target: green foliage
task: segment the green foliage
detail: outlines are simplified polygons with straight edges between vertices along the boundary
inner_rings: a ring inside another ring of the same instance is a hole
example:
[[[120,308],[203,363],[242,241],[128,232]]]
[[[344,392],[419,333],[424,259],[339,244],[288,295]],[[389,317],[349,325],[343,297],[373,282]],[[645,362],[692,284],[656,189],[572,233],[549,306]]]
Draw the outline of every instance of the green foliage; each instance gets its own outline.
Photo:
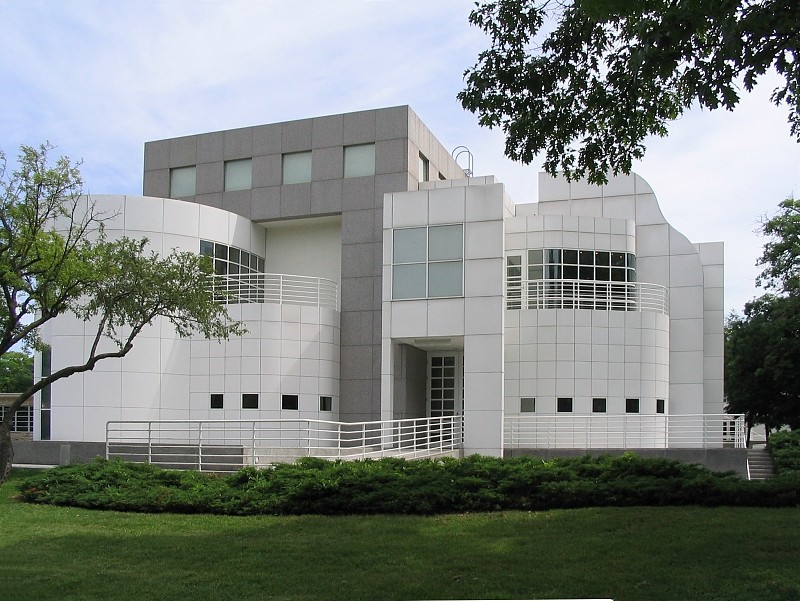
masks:
[[[28,389],[33,383],[33,357],[25,353],[10,351],[0,356],[0,392],[7,393],[17,393]]]
[[[40,328],[53,318],[70,313],[84,321],[94,336],[83,363],[66,366],[14,392],[21,393],[0,425],[0,482],[4,479],[10,467],[12,454],[8,427],[14,414],[24,400],[51,383],[74,374],[92,370],[100,360],[124,357],[133,347],[134,339],[158,318],[168,321],[181,337],[198,332],[210,338],[224,338],[244,332],[241,324],[230,320],[224,306],[215,301],[207,281],[212,272],[209,260],[195,253],[174,251],[164,258],[147,250],[147,240],[105,239],[103,222],[115,216],[99,214],[89,197],[82,195],[82,181],[78,167],[63,156],[51,164],[48,154],[52,147],[46,144],[36,148],[22,145],[16,169],[9,170],[5,156],[0,150],[0,297],[0,359],[19,343],[41,350]]]
[[[585,177],[595,183],[604,183],[608,173],[629,173],[634,160],[643,158],[647,135],[666,136],[668,124],[694,104],[710,109],[733,109],[739,102],[741,86],[749,92],[768,69],[775,69],[786,82],[773,91],[772,102],[788,106],[791,135],[800,138],[800,63],[797,59],[797,41],[800,34],[800,4],[790,1],[750,2],[746,0],[724,0],[710,4],[702,0],[672,1],[582,0],[553,2],[545,0],[489,0],[477,3],[469,22],[489,35],[492,47],[480,53],[477,63],[465,73],[466,87],[458,96],[464,108],[478,114],[480,125],[502,128],[506,136],[506,155],[529,164],[540,151],[545,153],[544,167],[551,175],[562,169],[569,179]]]
[[[779,475],[793,473],[800,476],[800,430],[794,431],[785,431],[777,432],[771,435],[769,441],[768,448],[773,460],[776,471]]]
[[[57,468],[28,477],[19,484],[21,500],[35,503],[146,512],[209,513],[233,515],[288,514],[435,514],[518,509],[531,510],[604,506],[681,505],[797,506],[800,479],[791,475],[768,482],[747,482],[732,474],[716,474],[701,467],[663,459],[650,459],[627,453],[621,456],[584,457],[543,461],[535,458],[500,459],[473,455],[462,460],[450,459],[408,461],[394,458],[348,462],[305,459],[295,464],[278,464],[268,469],[245,468],[228,477],[197,473],[162,470],[153,466],[100,460],[90,464]]]
[[[763,253],[757,264],[765,268],[757,280],[757,284],[789,294],[800,294],[800,200],[790,197],[780,203],[780,210],[778,214],[762,223],[761,231],[763,235],[773,239],[765,244]]]
[[[725,351],[725,386],[728,412],[744,413],[749,424],[763,423],[771,430],[787,425],[794,429],[800,427],[800,372],[797,368],[800,363],[800,201],[789,198],[780,204],[781,209],[777,215],[762,224],[762,233],[770,238],[758,263],[764,269],[757,282],[778,294],[766,294],[746,304],[743,316],[731,315],[726,324]]]

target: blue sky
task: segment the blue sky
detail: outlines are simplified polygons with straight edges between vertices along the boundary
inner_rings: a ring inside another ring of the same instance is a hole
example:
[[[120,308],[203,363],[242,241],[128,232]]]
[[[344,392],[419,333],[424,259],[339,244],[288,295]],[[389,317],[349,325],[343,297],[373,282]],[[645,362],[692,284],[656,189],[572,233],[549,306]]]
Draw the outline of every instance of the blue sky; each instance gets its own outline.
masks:
[[[476,175],[496,174],[516,202],[535,201],[539,164],[521,165],[504,158],[502,132],[480,129],[474,116],[460,108],[455,96],[463,87],[463,71],[471,66],[488,41],[466,21],[473,2],[459,0],[0,0],[0,55],[0,148],[13,157],[19,145],[51,141],[60,153],[80,160],[88,192],[141,194],[143,144],[146,140],[385,106],[410,104],[448,149],[465,144],[474,154]],[[754,295],[755,263],[764,241],[755,233],[760,216],[775,214],[778,202],[790,194],[800,197],[800,146],[789,138],[786,110],[773,107],[767,100],[776,80],[767,78],[733,113],[690,111],[672,126],[669,138],[649,141],[646,158],[633,168],[652,185],[667,219],[694,242],[722,240],[726,245],[726,308],[739,310]]]

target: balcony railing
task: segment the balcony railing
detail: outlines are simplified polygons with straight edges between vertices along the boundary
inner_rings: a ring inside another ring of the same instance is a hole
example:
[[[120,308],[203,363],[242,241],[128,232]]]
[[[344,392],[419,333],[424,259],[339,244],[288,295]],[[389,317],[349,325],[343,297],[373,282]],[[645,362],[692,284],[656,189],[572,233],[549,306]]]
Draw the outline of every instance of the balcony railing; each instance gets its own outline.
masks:
[[[225,471],[248,465],[266,465],[280,461],[290,461],[307,456],[335,459],[377,458],[386,456],[416,458],[436,456],[462,448],[462,416],[347,423],[309,419],[225,420],[109,421],[106,428],[106,458],[121,458],[129,461],[150,463],[182,469]]]
[[[254,273],[234,275],[212,275],[212,287],[216,297],[222,303],[271,303],[309,305],[338,310],[339,306],[338,286],[334,281],[317,277],[269,273]]]
[[[695,415],[591,414],[530,414],[506,415],[504,420],[505,448],[576,448],[587,449],[610,448],[720,448],[725,447],[744,448],[746,444],[744,416],[740,415],[714,414]]]
[[[668,315],[668,293],[666,287],[654,283],[550,279],[523,281],[521,277],[507,277],[507,309],[581,309],[623,311],[652,311]]]

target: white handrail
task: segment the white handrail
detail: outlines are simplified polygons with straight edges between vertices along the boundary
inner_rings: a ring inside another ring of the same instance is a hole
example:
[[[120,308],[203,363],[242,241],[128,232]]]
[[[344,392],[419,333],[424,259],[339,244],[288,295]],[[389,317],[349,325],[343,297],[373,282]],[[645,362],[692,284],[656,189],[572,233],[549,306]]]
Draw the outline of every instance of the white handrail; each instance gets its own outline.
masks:
[[[520,276],[511,276],[506,279],[507,309],[579,309],[625,311],[652,311],[668,315],[668,291],[666,287],[659,284],[640,282],[620,282],[589,280],[550,279],[534,280],[525,280]]]
[[[683,415],[649,414],[582,414],[566,413],[544,414],[506,414],[504,420],[505,448],[719,448],[723,447],[746,448],[746,443],[744,415],[712,414]]]
[[[310,305],[338,310],[339,304],[338,284],[331,280],[317,277],[275,273],[252,273],[244,274],[212,275],[211,280],[212,289],[220,302],[233,303],[272,303]]]
[[[340,422],[310,419],[236,420],[171,420],[109,421],[106,426],[106,458],[118,457],[133,461],[148,462],[186,469],[202,469],[215,470],[239,467],[245,463],[261,465],[281,460],[292,460],[302,456],[349,459],[392,456],[414,458],[432,456],[460,449],[463,441],[462,416],[357,422]]]

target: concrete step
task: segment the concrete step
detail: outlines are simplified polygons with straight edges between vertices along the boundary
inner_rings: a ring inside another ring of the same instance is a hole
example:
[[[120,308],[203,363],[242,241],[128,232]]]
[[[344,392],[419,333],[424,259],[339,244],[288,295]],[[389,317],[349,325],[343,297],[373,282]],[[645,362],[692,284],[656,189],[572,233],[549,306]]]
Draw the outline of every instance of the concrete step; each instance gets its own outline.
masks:
[[[747,460],[748,462],[749,480],[761,480],[773,477],[775,476],[774,464],[770,455],[764,448],[757,448],[748,450]]]

